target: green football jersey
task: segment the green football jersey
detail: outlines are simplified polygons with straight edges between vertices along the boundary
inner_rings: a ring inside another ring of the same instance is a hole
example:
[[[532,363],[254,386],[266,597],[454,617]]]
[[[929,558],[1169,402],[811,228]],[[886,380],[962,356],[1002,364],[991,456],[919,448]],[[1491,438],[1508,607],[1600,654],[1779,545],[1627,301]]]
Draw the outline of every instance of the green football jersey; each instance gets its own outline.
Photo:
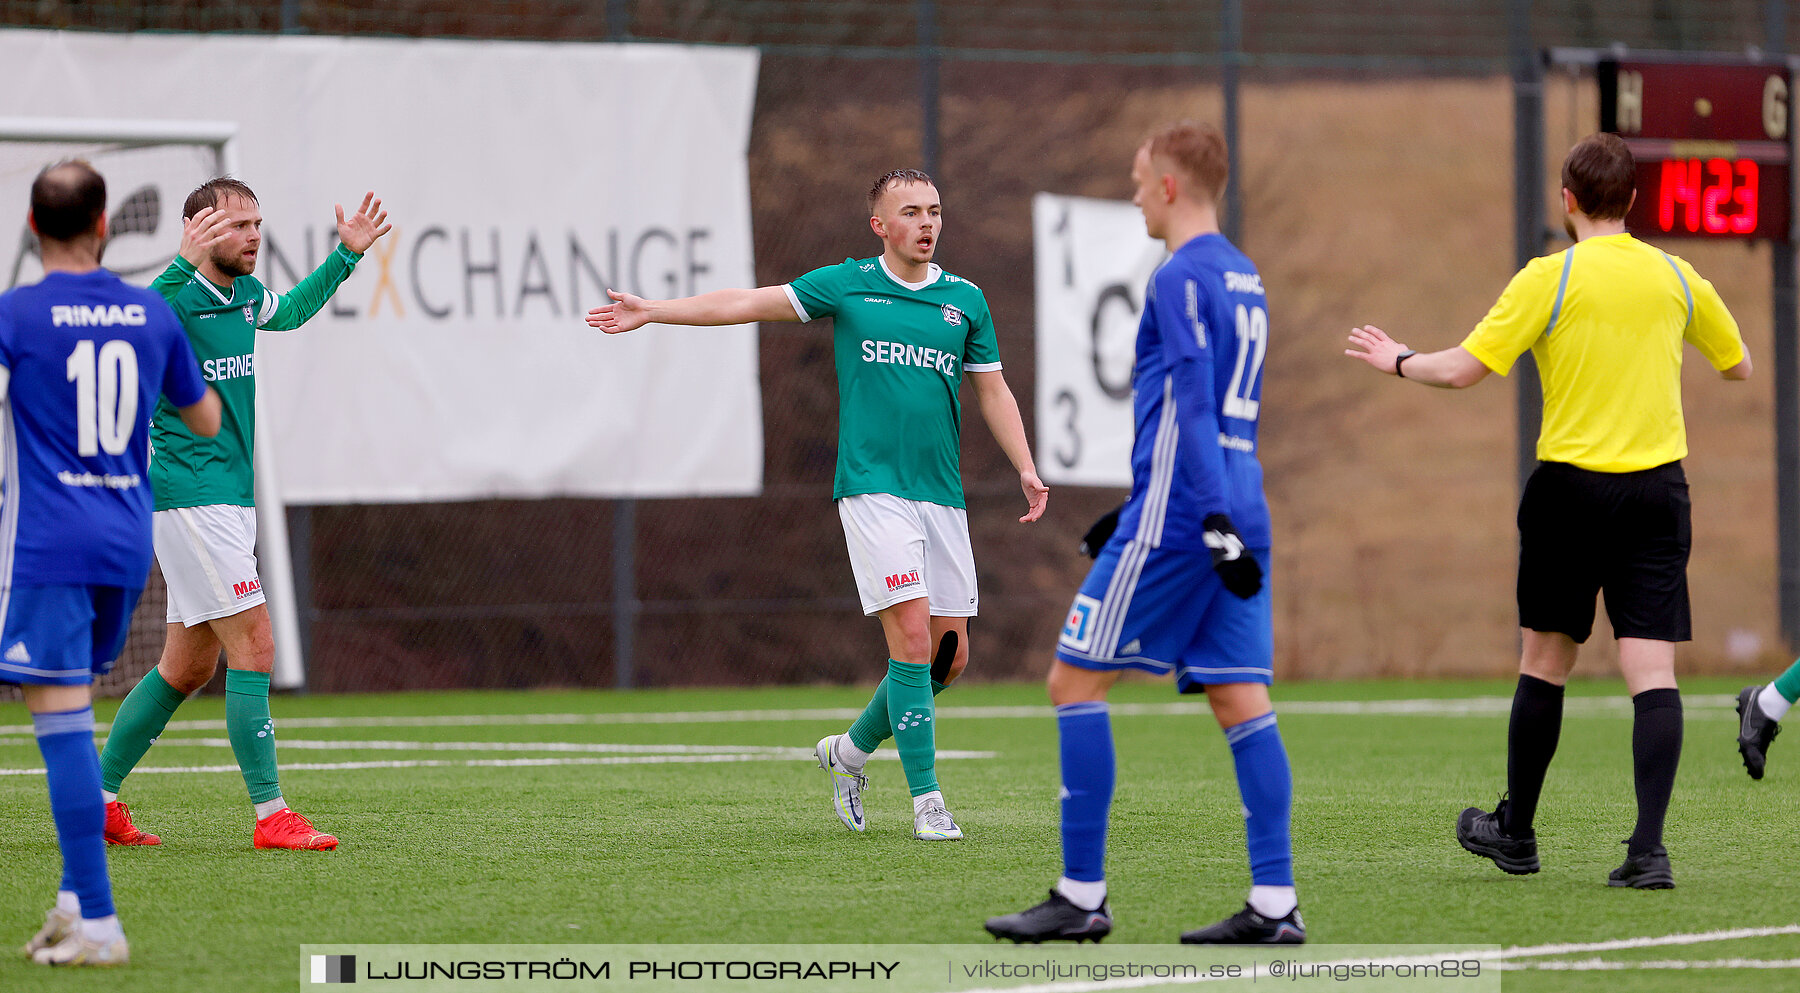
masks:
[[[879,492],[960,509],[965,505],[960,469],[960,387],[965,371],[998,371],[1001,366],[992,319],[981,288],[932,264],[922,284],[905,284],[877,257],[815,269],[787,285],[789,296],[803,322],[828,315],[835,319],[834,348],[839,390],[839,437],[834,499]]]
[[[213,505],[254,506],[255,374],[255,337],[258,329],[293,330],[317,313],[362,256],[338,246],[323,264],[285,296],[269,291],[255,276],[238,276],[229,288],[218,287],[179,257],[151,284],[169,303],[180,319],[206,380],[220,396],[223,418],[218,435],[204,439],[191,433],[167,398],[160,399],[152,420],[152,460],[150,475],[157,510]]]

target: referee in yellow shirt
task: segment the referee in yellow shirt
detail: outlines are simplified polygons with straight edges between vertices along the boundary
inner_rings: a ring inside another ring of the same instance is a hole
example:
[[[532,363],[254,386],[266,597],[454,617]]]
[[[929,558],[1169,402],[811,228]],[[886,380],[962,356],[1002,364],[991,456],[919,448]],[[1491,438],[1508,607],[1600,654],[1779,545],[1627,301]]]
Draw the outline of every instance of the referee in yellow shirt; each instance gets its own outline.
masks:
[[[1674,643],[1691,638],[1686,572],[1690,541],[1690,499],[1680,460],[1688,453],[1679,386],[1684,344],[1690,342],[1725,379],[1747,380],[1752,366],[1737,326],[1715,289],[1686,262],[1632,238],[1623,221],[1634,197],[1635,163],[1621,138],[1601,132],[1579,141],[1563,162],[1561,200],[1572,248],[1531,262],[1515,276],[1482,322],[1458,347],[1418,354],[1371,325],[1351,331],[1347,353],[1386,373],[1440,388],[1466,388],[1495,372],[1505,375],[1528,347],[1543,379],[1544,404],[1537,467],[1525,487],[1518,514],[1521,542],[1517,594],[1524,645],[1508,735],[1508,793],[1491,813],[1471,806],[1456,823],[1460,845],[1512,874],[1536,873],[1540,868],[1533,822],[1543,781],[1559,738],[1565,682],[1592,627],[1597,595],[1603,593],[1635,711],[1632,745],[1638,815],[1625,862],[1609,876],[1608,885],[1660,890],[1674,885],[1662,829],[1680,755],[1683,713],[1674,672]]]

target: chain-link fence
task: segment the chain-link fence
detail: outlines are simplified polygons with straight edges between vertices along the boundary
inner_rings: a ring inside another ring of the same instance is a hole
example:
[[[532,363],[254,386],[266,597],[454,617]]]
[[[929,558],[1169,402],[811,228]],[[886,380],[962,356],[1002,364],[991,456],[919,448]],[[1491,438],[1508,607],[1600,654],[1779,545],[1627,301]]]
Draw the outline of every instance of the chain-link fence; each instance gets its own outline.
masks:
[[[87,2],[0,0],[0,25],[95,30],[230,31],[752,44],[763,50],[750,152],[757,281],[770,284],[875,247],[863,218],[861,191],[887,168],[920,164],[930,134],[947,217],[940,262],[984,287],[996,318],[1007,377],[1031,423],[1034,359],[1030,196],[1039,191],[1126,199],[1129,155],[1149,127],[1178,116],[1220,119],[1224,66],[1240,73],[1242,235],[1271,292],[1272,343],[1266,365],[1263,454],[1276,522],[1277,661],[1285,676],[1489,674],[1510,669],[1514,652],[1512,390],[1499,382],[1449,397],[1362,376],[1339,353],[1349,326],[1375,322],[1425,348],[1452,345],[1479,319],[1512,272],[1510,12],[1529,8],[1529,44],[1744,52],[1775,37],[1800,46],[1800,20],[1764,0],[1520,3],[1439,0],[1247,2],[1232,33],[1218,4],[1106,0],[818,0],[543,2]],[[872,679],[884,654],[878,625],[860,616],[830,495],[837,417],[830,337],[814,325],[768,325],[760,334],[766,445],[765,492],[757,498],[615,502],[570,500],[312,508],[294,513],[314,690],[613,684],[624,622],[639,685]],[[1693,574],[1697,636],[1682,664],[1718,670],[1767,666],[1776,645],[1769,381],[1730,392],[1696,374],[1688,380],[1696,534]],[[1013,471],[971,411],[963,459],[984,611],[972,626],[972,677],[1039,674],[1086,563],[1073,552],[1078,535],[1120,492],[1059,486],[1045,522],[1025,527]],[[1769,345],[1767,248],[1676,245],[1733,304],[1754,354]],[[1595,124],[1590,81],[1551,76],[1547,98],[1550,158]],[[134,641],[128,673],[154,662],[162,614],[146,600],[149,634]],[[634,546],[633,571],[614,568],[623,537]]]

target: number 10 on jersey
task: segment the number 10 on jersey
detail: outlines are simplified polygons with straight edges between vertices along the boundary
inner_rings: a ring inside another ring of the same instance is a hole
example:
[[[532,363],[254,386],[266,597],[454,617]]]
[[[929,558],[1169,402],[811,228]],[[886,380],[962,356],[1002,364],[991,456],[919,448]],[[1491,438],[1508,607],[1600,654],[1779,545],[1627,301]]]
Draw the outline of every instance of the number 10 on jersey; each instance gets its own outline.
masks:
[[[137,417],[138,395],[138,363],[134,348],[128,341],[110,340],[96,350],[96,343],[89,338],[77,342],[67,361],[67,380],[75,384],[78,455],[95,456],[100,454],[121,455],[127,450]]]

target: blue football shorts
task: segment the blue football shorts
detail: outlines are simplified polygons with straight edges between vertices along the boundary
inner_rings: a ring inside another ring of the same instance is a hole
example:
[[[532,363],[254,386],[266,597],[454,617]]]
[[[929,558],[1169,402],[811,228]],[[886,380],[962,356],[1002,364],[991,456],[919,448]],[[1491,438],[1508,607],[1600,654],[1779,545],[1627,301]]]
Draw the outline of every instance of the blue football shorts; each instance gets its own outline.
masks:
[[[142,591],[110,586],[52,585],[48,586],[18,586],[0,594],[5,604],[4,622],[0,629],[0,682],[41,685],[85,685],[109,671],[125,644],[133,611]]]
[[[1227,591],[1212,566],[1210,551],[1145,547],[1134,540],[1109,542],[1095,561],[1068,614],[1058,642],[1056,657],[1067,664],[1090,670],[1138,669],[1160,675],[1175,672],[1179,692],[1197,692],[1210,683],[1272,683],[1272,600],[1269,583],[1270,559],[1268,549],[1250,549],[1265,574],[1261,591],[1245,600]]]

